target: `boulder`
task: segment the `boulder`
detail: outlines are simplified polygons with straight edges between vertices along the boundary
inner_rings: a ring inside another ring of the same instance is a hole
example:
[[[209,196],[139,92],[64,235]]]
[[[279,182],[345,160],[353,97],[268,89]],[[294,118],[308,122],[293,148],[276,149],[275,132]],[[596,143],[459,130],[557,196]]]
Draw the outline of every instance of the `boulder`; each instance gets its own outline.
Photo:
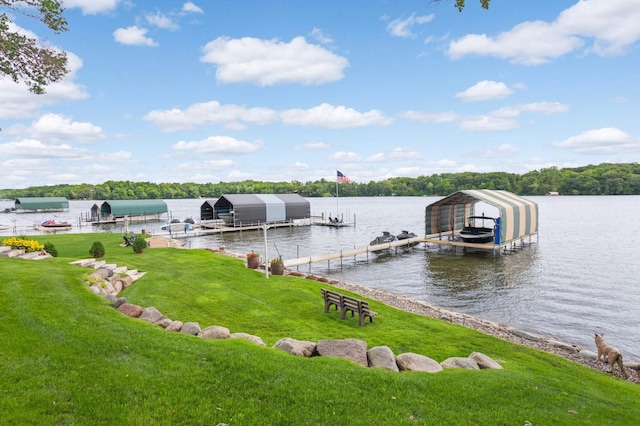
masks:
[[[173,321],[170,319],[166,317],[163,317],[163,318],[156,322],[155,324],[156,324],[166,329]]]
[[[150,323],[155,324],[162,319],[166,317],[154,307],[146,307],[148,308],[144,308],[143,312],[139,318],[143,320]]]
[[[472,359],[467,357],[450,357],[440,363],[443,368],[450,369],[462,369],[475,370],[479,370],[480,368],[476,362]]]
[[[113,271],[110,269],[102,267],[101,267],[93,274],[97,274],[99,275],[104,279],[111,277],[113,275]]]
[[[399,370],[396,362],[396,358],[392,350],[387,346],[376,346],[369,349],[367,353],[368,361],[370,367],[379,368],[386,368],[398,372]]]
[[[117,297],[113,303],[112,301],[112,307],[116,308],[116,309],[120,306],[125,303],[127,303],[127,301],[125,297]]]
[[[143,312],[143,308],[139,306],[127,303],[124,303],[118,307],[118,311],[130,317],[137,318],[141,316]]]
[[[171,321],[170,324],[167,325],[166,330],[167,331],[176,332],[180,332],[183,326],[183,324],[181,321],[173,320],[175,321]]]
[[[503,367],[497,362],[486,355],[478,352],[474,352],[468,356],[470,359],[474,360],[480,369],[502,369]]]
[[[127,275],[128,276],[121,277],[121,279],[120,280],[125,288],[130,286],[133,282],[133,278]]]
[[[396,356],[396,361],[398,366],[401,371],[416,371],[432,373],[437,373],[443,371],[443,367],[436,361],[423,355],[412,353],[404,353]]]
[[[316,348],[316,354],[319,356],[324,356],[344,358],[351,360],[364,366],[368,366],[367,353],[367,343],[361,340],[349,338],[350,339],[334,340],[329,340],[327,339],[318,341]]]
[[[578,352],[579,357],[584,358],[589,360],[593,360],[595,361],[597,357],[597,353],[594,352],[589,350],[582,350]]]
[[[554,340],[551,339],[547,341],[551,346],[564,350],[573,354],[577,354],[579,351],[578,347],[575,346],[567,343]]]
[[[197,335],[201,332],[201,328],[197,322],[186,322],[188,323],[184,323],[180,330],[181,333],[191,334],[193,335]]]
[[[220,326],[209,326],[202,330],[198,333],[198,337],[209,339],[224,339],[229,338],[230,332],[228,328]]]
[[[257,336],[252,335],[245,333],[240,332],[236,333],[229,334],[229,338],[241,338],[246,339],[260,346],[266,346],[261,338]]]
[[[315,351],[316,347],[316,343],[308,341],[303,341],[290,338],[283,338],[275,343],[274,347],[284,350],[295,356],[311,357]]]

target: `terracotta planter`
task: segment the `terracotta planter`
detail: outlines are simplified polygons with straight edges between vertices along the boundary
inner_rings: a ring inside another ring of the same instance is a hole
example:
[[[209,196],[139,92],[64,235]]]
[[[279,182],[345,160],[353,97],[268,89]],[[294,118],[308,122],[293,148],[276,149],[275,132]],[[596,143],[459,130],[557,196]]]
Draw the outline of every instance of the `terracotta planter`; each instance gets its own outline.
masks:
[[[281,263],[277,263],[279,264],[271,264],[271,274],[274,275],[283,275],[284,273],[284,265]]]
[[[255,256],[247,256],[247,267],[251,269],[257,269],[259,266],[259,257]]]

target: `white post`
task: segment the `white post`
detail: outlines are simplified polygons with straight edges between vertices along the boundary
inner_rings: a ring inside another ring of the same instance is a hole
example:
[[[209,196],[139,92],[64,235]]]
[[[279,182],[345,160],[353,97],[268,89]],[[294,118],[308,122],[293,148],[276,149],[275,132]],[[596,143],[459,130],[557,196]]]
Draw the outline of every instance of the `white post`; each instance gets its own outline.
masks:
[[[268,280],[269,276],[269,263],[267,250],[268,246],[267,235],[267,225],[266,222],[263,226],[264,235],[264,239],[265,265],[265,276]]]

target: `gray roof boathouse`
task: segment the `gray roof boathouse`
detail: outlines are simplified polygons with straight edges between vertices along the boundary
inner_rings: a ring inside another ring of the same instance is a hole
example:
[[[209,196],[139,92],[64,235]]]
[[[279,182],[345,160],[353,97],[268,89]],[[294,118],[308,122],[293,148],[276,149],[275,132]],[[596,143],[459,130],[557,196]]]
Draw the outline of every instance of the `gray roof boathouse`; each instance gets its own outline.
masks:
[[[213,207],[213,219],[222,219],[229,226],[248,226],[261,224],[284,223],[302,219],[310,219],[310,202],[297,194],[228,194],[221,197],[216,201]],[[210,202],[206,201],[201,208],[201,218],[210,207]]]

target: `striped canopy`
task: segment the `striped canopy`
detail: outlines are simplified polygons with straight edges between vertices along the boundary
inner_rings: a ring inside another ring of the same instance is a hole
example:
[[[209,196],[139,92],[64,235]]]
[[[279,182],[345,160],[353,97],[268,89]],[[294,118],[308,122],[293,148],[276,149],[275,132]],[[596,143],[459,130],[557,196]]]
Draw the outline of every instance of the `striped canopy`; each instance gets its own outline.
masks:
[[[538,207],[536,203],[504,190],[460,190],[426,207],[425,218],[425,235],[431,235],[451,231],[458,231],[462,229],[470,216],[474,216],[474,205],[480,201],[498,208],[500,215],[499,233],[496,233],[495,244],[504,244],[528,235],[538,234]]]

